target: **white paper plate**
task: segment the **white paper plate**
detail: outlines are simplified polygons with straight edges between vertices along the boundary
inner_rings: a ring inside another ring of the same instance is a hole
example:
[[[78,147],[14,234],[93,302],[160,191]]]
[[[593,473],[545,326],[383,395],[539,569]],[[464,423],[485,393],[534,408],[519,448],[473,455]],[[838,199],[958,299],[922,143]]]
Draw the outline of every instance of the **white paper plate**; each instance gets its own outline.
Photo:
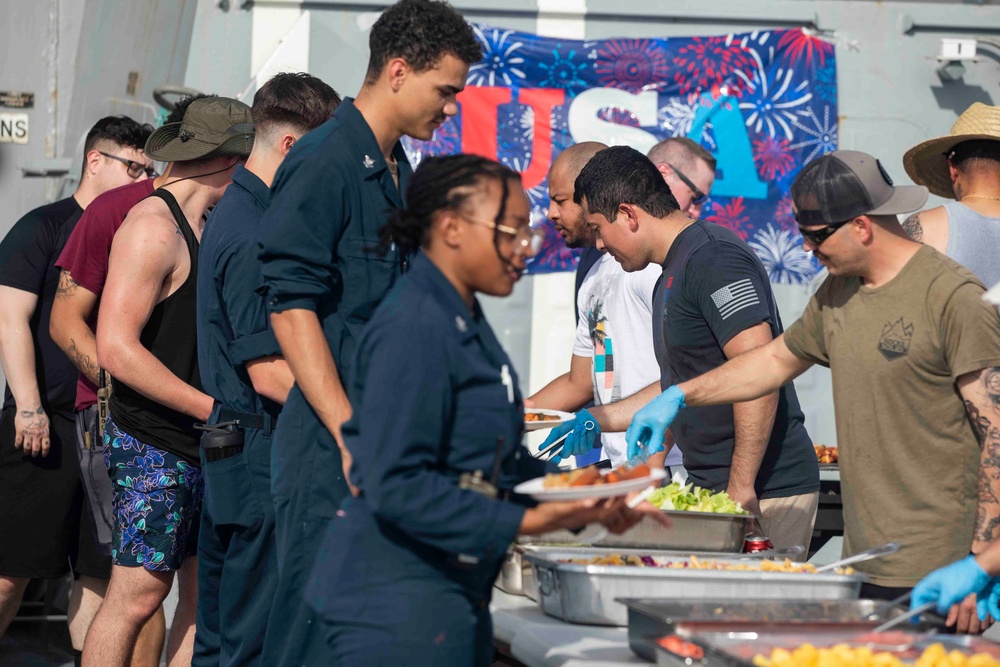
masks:
[[[571,421],[575,418],[575,414],[561,411],[545,409],[525,408],[525,415],[530,413],[550,415],[559,417],[559,420],[550,420],[529,422],[525,420],[524,427],[525,431],[533,431],[551,428]]]
[[[579,487],[544,488],[544,476],[523,482],[514,487],[514,492],[530,496],[539,501],[558,501],[581,500],[591,498],[604,498],[618,496],[640,491],[651,485],[659,485],[660,481],[666,478],[666,471],[661,468],[651,470],[651,474],[646,477],[609,484],[595,485]]]

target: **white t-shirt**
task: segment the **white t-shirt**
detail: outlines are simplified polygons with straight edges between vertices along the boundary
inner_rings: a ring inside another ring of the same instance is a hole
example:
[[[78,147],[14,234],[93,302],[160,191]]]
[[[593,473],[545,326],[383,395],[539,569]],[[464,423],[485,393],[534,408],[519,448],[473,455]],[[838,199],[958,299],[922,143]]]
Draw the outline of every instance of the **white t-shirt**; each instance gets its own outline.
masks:
[[[573,350],[574,355],[592,359],[592,378],[596,405],[603,405],[623,399],[660,380],[660,371],[654,352],[652,337],[652,300],[655,285],[661,274],[661,266],[651,264],[641,271],[628,274],[610,254],[606,254],[594,265],[585,277],[578,294],[579,320]],[[624,432],[602,433],[603,457],[609,458],[615,467],[627,462],[627,445]],[[682,456],[675,446],[668,455],[666,465],[671,466],[681,465]]]

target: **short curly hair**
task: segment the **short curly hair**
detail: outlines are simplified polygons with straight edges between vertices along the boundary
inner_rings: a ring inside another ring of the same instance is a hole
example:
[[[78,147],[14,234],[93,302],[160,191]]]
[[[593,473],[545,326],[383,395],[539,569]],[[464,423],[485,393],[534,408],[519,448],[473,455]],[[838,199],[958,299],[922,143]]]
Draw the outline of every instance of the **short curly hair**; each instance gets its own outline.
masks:
[[[379,77],[390,60],[399,57],[404,58],[413,69],[420,72],[430,69],[445,55],[452,55],[470,65],[482,60],[482,48],[471,27],[459,13],[447,2],[436,0],[401,0],[385,11],[373,26],[369,39],[370,57],[365,83],[371,84]]]

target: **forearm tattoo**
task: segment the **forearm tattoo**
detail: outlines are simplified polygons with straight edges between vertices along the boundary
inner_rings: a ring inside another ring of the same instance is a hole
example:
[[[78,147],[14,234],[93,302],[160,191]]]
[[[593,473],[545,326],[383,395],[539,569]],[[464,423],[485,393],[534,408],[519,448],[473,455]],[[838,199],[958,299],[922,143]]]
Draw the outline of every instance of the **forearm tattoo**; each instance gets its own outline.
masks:
[[[69,347],[66,352],[71,361],[83,375],[95,385],[99,385],[99,380],[100,368],[94,359],[88,354],[83,353],[77,346],[75,339],[71,338]],[[94,334],[88,330],[89,338],[94,341]]]
[[[975,540],[982,542],[991,542],[997,537],[1000,524],[1000,438],[1000,368],[993,368],[984,370],[977,392],[984,400],[978,405],[969,400],[964,401],[968,416],[982,450],[978,480],[978,504],[975,535]]]

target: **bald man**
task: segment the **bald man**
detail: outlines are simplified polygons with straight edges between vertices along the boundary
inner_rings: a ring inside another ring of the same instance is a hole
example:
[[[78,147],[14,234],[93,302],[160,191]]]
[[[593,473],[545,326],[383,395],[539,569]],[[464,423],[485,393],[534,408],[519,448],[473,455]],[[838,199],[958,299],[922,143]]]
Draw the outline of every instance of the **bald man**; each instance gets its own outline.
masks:
[[[554,160],[549,173],[549,218],[569,248],[596,248],[597,258],[579,283],[577,298],[578,325],[573,347],[570,371],[552,381],[530,398],[537,407],[575,412],[591,403],[602,405],[625,398],[657,381],[659,376],[652,340],[652,296],[661,271],[656,265],[635,273],[627,273],[610,254],[606,253],[584,221],[580,205],[574,202],[574,182],[589,160],[607,146],[597,142],[584,142],[567,148]],[[576,455],[586,462],[592,450],[600,450],[600,457],[616,467],[623,464],[628,456],[624,433],[606,433],[575,445],[567,440],[554,461]],[[650,457],[650,465],[681,466],[681,454],[674,448],[665,464],[663,452]]]
[[[674,137],[661,141],[650,150],[647,155],[660,172],[678,203],[681,211],[694,220],[700,219],[702,209],[713,187],[715,178],[716,160],[709,152],[696,142],[686,137]]]

